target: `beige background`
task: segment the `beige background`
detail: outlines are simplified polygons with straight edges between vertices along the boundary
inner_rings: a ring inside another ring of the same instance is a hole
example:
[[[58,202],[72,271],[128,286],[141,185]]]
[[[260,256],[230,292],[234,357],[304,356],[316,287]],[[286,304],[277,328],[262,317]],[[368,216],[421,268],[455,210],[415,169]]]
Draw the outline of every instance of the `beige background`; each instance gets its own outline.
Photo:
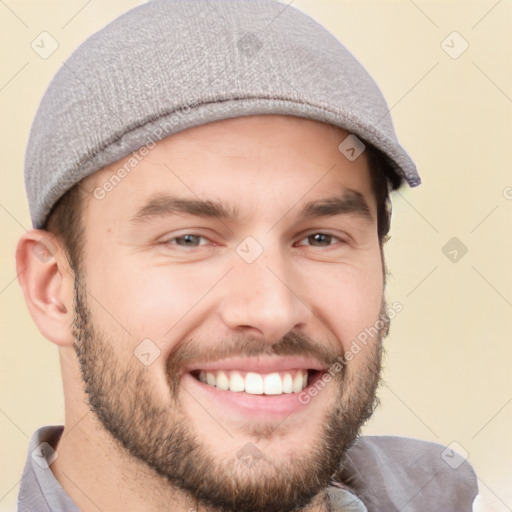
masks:
[[[385,379],[380,393],[382,405],[366,428],[366,433],[395,434],[460,445],[477,471],[484,498],[478,510],[512,511],[512,169],[512,69],[512,5],[510,1],[392,1],[295,0],[292,4],[310,14],[337,35],[374,75],[390,104],[401,141],[418,164],[425,183],[420,189],[404,191],[394,199],[394,223],[387,253],[390,270],[389,299],[401,301],[405,309],[395,319],[388,340]],[[84,38],[139,1],[35,1],[7,0],[0,2],[2,71],[0,76],[1,166],[0,220],[2,228],[0,292],[1,319],[0,474],[0,511],[15,510],[16,496],[30,434],[41,425],[63,422],[63,405],[57,349],[40,335],[28,314],[16,278],[14,255],[16,240],[30,225],[22,178],[24,149],[30,124],[43,91],[60,64]],[[48,59],[41,59],[31,48],[31,42],[47,30],[60,46]],[[457,262],[451,262],[441,249],[454,236],[469,249]],[[470,47],[456,59],[450,57],[462,49],[466,40]]]

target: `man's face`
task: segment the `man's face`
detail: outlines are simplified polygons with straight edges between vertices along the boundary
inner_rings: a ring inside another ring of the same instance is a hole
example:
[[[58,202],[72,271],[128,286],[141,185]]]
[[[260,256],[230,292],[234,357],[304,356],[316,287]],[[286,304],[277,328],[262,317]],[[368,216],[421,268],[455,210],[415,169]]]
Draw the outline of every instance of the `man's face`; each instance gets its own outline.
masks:
[[[162,141],[102,199],[90,198],[84,213],[85,253],[76,280],[75,338],[89,401],[104,426],[129,452],[167,478],[171,484],[210,505],[229,510],[290,510],[306,503],[324,487],[373,406],[380,365],[381,336],[376,337],[326,383],[319,381],[335,360],[340,360],[358,334],[378,323],[383,303],[383,271],[377,231],[376,207],[365,154],[351,163],[337,149],[347,133],[318,122],[281,116],[258,116],[228,120],[187,130]],[[102,186],[123,165],[123,161],[91,176],[84,184],[90,191]]]

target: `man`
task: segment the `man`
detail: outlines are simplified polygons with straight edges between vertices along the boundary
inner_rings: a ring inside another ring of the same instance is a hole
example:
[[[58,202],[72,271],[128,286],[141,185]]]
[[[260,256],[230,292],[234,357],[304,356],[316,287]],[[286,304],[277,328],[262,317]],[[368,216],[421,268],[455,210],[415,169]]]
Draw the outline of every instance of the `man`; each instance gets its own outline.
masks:
[[[383,248],[390,222],[389,190],[421,183],[414,164],[397,141],[385,101],[370,76],[331,34],[295,8],[269,0],[212,1],[167,0],[151,2],[132,10],[87,40],[64,64],[44,96],[33,125],[26,156],[26,184],[34,229],[21,237],[17,252],[20,281],[30,311],[42,334],[59,346],[65,393],[65,427],[45,427],[34,433],[20,489],[19,510],[84,511],[150,510],[267,511],[399,511],[469,511],[477,491],[474,473],[466,461],[454,469],[442,461],[440,445],[390,437],[357,439],[359,430],[375,409],[383,343],[395,306],[384,301],[385,270]]]

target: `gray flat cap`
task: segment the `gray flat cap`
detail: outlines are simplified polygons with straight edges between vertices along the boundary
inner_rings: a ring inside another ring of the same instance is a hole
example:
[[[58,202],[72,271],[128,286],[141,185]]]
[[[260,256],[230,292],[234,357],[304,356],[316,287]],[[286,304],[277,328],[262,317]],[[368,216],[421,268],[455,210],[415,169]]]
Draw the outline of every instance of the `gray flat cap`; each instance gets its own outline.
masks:
[[[26,153],[25,180],[33,227],[43,227],[50,211],[60,197],[81,179],[147,145],[184,129],[222,119],[271,113],[304,117],[339,126],[375,146],[386,155],[395,171],[411,186],[419,185],[420,180],[414,164],[397,140],[387,105],[376,84],[364,68],[332,34],[300,10],[273,0],[154,0],[129,11],[86,40],[62,66],[47,89],[33,123]]]

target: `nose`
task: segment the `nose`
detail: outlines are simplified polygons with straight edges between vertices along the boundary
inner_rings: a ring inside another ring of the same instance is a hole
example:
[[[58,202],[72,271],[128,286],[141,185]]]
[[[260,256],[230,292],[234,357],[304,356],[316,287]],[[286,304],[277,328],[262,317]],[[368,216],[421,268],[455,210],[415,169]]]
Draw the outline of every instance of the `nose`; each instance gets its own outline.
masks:
[[[272,258],[262,256],[254,262],[237,261],[233,270],[224,284],[222,292],[223,296],[219,304],[219,310],[222,322],[232,333],[250,335],[269,344],[275,343],[292,330],[301,328],[307,324],[312,315],[312,311],[300,296],[301,292],[301,284],[294,274],[293,269],[282,257]]]

